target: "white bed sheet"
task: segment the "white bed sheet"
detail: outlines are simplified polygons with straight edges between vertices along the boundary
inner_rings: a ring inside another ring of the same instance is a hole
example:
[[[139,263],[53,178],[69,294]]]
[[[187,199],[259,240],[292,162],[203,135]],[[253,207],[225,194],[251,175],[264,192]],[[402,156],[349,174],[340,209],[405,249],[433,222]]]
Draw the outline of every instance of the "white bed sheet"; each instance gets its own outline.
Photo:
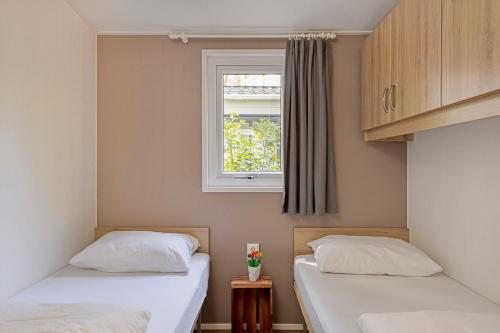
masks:
[[[500,306],[490,301],[443,274],[439,274],[429,277],[376,276],[321,273],[318,269],[313,255],[296,256],[294,263],[294,273],[295,281],[303,299],[305,309],[313,327],[315,333],[361,333],[356,320],[363,313],[374,313],[427,310],[444,310],[470,312],[500,313]]]
[[[207,254],[195,253],[192,258],[189,274],[137,273],[108,273],[68,266],[32,286],[11,298],[12,301],[25,302],[52,303],[72,303],[85,302],[123,304],[149,311],[151,315],[147,333],[189,333],[207,293],[209,273],[209,258]]]

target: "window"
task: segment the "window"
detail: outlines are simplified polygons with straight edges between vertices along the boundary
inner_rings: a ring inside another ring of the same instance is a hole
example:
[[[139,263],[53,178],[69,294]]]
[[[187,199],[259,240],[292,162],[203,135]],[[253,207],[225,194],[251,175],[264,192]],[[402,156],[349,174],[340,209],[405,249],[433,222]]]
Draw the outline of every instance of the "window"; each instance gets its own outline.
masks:
[[[283,50],[203,50],[203,192],[227,191],[240,192],[252,191],[257,192],[282,191],[283,182],[282,143],[282,92],[285,54]]]

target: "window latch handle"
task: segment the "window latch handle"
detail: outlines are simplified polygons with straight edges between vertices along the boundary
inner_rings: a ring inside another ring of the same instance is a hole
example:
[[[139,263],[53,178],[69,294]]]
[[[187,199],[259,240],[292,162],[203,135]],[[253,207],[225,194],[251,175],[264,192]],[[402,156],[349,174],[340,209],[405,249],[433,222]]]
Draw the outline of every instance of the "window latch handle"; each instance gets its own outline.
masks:
[[[254,178],[254,176],[234,176],[234,179],[240,179],[253,180]]]

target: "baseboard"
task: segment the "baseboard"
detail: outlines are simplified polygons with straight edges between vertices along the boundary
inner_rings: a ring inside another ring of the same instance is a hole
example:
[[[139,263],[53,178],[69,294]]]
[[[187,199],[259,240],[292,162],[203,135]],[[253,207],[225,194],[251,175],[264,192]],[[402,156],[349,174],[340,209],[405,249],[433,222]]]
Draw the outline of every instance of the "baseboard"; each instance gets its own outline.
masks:
[[[273,324],[273,329],[277,330],[286,331],[290,331],[303,330],[303,326],[302,324],[284,323],[276,323],[278,324]]]
[[[303,330],[303,328],[302,324],[284,323],[274,323],[273,326],[273,330],[288,331],[298,331]],[[205,330],[231,330],[231,324],[229,323],[202,323],[202,329]],[[259,326],[258,324],[257,327]]]
[[[202,323],[201,325],[203,330],[230,330],[231,328],[231,324],[229,323]]]

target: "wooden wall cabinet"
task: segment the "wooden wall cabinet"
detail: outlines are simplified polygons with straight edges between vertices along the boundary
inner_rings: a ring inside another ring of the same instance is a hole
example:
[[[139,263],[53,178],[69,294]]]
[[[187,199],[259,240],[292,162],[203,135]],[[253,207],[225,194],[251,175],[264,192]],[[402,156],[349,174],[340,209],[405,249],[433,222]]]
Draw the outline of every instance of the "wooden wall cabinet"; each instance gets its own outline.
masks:
[[[367,37],[363,46],[363,129],[369,129],[397,121],[441,106],[441,5],[440,0],[402,0],[384,19],[372,34]]]
[[[362,121],[365,140],[369,141],[396,138],[405,140],[413,133],[423,130],[450,125],[500,114],[500,0],[401,0],[384,19],[374,32],[364,41],[362,52]],[[482,95],[488,98],[478,100]]]
[[[363,46],[364,52],[364,61],[369,63],[364,65],[362,70],[364,78],[363,81],[365,83],[364,90],[367,93],[363,100],[363,107],[370,112],[363,112],[365,117],[363,125],[365,129],[375,127],[392,122],[388,101],[388,90],[391,84],[391,27],[390,16],[387,16],[373,33],[373,34],[366,39]]]
[[[443,8],[443,50],[443,105],[447,105],[499,90],[500,86],[500,0],[442,0]]]
[[[361,54],[362,54],[361,65],[362,65],[361,72],[361,87],[362,93],[361,98],[362,120],[362,129],[365,130],[374,127],[374,123],[375,113],[373,105],[374,105],[374,94],[376,94],[373,86],[374,82],[373,47],[373,35],[369,35],[363,42]]]
[[[374,73],[373,92],[372,97],[374,98],[373,105],[373,111],[375,116],[373,120],[373,126],[379,126],[391,122],[391,115],[389,112],[388,99],[388,88],[391,82],[391,16],[387,16],[373,33],[373,67]]]
[[[398,120],[410,117],[437,108],[441,106],[441,0],[402,0],[394,9],[391,14],[392,18],[392,81],[391,100],[392,110],[395,114],[394,118]]]

